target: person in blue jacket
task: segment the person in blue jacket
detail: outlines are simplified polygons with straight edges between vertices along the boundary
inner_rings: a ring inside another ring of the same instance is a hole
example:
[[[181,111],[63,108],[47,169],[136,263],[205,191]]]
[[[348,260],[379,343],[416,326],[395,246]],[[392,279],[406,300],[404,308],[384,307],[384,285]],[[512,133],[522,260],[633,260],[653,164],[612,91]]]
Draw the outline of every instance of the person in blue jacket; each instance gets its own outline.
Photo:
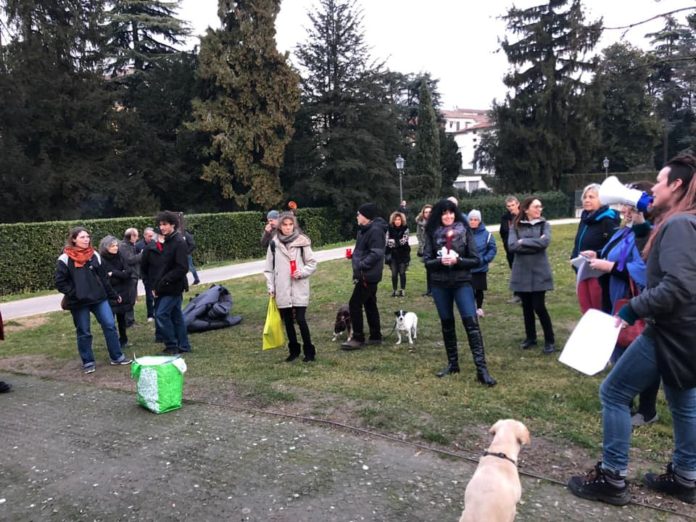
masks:
[[[479,210],[474,209],[469,212],[468,217],[469,225],[472,230],[477,249],[481,260],[480,267],[471,269],[471,283],[474,290],[477,308],[476,312],[478,317],[484,317],[483,307],[484,293],[487,289],[487,275],[489,268],[489,264],[495,259],[497,252],[497,248],[495,239],[492,234],[486,228]]]

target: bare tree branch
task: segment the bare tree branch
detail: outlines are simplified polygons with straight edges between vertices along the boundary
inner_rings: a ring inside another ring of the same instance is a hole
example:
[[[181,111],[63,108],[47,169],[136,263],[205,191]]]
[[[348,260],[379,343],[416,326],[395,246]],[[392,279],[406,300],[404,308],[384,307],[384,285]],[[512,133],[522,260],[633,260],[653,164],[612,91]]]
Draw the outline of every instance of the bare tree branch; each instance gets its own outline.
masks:
[[[613,30],[630,29],[637,26],[659,18],[664,17],[683,11],[692,10],[696,10],[696,7],[684,7],[671,11],[659,14],[647,19],[631,24],[623,26],[611,27],[605,27],[604,30]]]

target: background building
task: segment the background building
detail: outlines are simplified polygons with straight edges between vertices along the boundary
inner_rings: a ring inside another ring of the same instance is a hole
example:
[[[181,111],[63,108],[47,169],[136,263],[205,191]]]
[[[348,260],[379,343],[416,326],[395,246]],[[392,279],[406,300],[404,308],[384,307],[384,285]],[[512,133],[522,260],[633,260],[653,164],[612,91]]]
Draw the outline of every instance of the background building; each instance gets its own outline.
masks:
[[[490,174],[475,170],[473,165],[474,153],[479,142],[483,131],[491,128],[492,124],[488,117],[488,110],[470,109],[462,109],[456,108],[452,110],[443,110],[442,113],[445,119],[445,133],[453,134],[462,158],[462,174],[453,182],[456,188],[472,192],[478,189],[488,189],[482,178],[482,174]]]

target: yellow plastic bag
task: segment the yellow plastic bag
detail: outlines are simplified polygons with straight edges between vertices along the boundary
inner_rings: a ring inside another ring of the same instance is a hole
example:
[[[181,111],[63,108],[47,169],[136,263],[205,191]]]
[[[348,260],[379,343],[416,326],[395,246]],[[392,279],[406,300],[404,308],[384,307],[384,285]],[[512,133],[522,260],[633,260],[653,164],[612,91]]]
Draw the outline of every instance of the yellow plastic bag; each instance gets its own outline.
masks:
[[[285,346],[285,336],[281,316],[274,297],[270,297],[267,312],[266,320],[263,332],[263,350],[268,350]]]

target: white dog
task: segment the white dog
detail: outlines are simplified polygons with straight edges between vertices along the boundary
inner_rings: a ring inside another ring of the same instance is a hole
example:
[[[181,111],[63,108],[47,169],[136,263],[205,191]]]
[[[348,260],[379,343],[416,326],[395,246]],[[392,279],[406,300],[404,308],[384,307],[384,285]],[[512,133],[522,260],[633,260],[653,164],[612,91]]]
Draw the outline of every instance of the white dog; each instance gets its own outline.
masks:
[[[494,434],[494,438],[489,448],[480,459],[477,469],[468,484],[465,493],[465,508],[459,522],[512,522],[516,515],[516,504],[520,501],[522,491],[517,468],[517,459],[522,444],[530,444],[530,435],[528,429],[519,421],[508,419],[498,421],[490,428],[490,433]]]
[[[412,312],[407,312],[403,310],[399,310],[395,312],[396,320],[396,324],[395,328],[398,339],[396,343],[397,345],[401,344],[401,336],[402,332],[407,333],[409,344],[412,345],[417,336],[417,330],[418,318],[416,314]]]

